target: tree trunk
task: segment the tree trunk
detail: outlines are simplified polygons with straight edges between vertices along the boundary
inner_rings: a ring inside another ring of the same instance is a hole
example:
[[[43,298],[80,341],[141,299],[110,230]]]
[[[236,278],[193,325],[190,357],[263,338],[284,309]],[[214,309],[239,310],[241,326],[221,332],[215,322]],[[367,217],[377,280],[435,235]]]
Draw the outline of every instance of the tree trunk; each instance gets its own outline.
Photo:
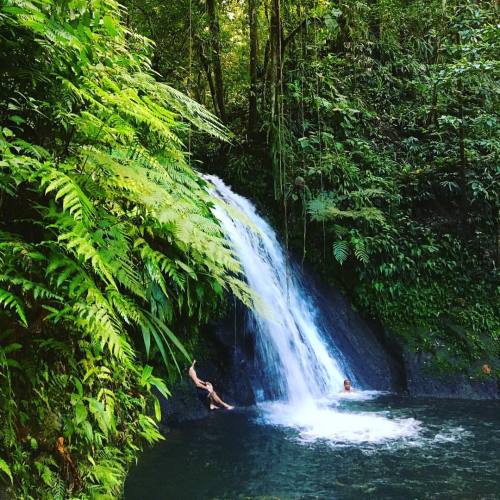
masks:
[[[215,89],[218,112],[219,117],[223,120],[225,119],[224,91],[222,71],[220,57],[220,29],[216,1],[218,0],[208,0],[206,1],[209,20],[209,26],[211,38],[211,58],[213,69],[215,84]]]
[[[276,115],[278,103],[277,98],[279,93],[281,62],[281,23],[280,0],[272,0],[272,6],[270,32],[270,53],[271,58],[270,77],[270,90],[271,96],[270,100],[271,120],[273,122]]]
[[[258,4],[258,0],[248,0],[248,6],[249,26],[250,30],[249,37],[249,46],[250,50],[249,59],[250,83],[248,103],[248,137],[253,138],[256,133],[258,122],[257,95],[257,85],[258,81],[257,66],[258,40],[257,12]]]
[[[205,72],[207,81],[209,85],[210,92],[215,113],[219,114],[217,99],[217,95],[215,86],[211,71],[209,62],[206,56],[204,51],[203,44],[199,39],[198,41],[198,52],[203,68]]]
[[[459,170],[460,200],[460,207],[462,230],[464,239],[466,239],[470,236],[469,232],[468,215],[467,177],[467,158],[465,148],[465,135],[463,93],[464,92],[462,80],[460,79],[458,83],[459,99],[459,116],[460,120],[459,129],[459,155],[460,153]]]

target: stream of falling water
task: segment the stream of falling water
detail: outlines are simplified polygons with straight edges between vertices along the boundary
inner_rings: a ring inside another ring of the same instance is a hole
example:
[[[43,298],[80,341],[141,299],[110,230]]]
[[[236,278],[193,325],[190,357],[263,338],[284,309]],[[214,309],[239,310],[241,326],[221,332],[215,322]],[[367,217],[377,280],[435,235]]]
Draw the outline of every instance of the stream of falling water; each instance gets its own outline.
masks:
[[[321,438],[335,441],[362,442],[376,442],[413,436],[419,431],[420,423],[413,419],[395,419],[384,413],[343,412],[336,409],[340,398],[345,397],[361,400],[377,396],[372,392],[362,390],[356,383],[356,367],[350,367],[322,327],[317,309],[303,281],[299,271],[288,264],[286,254],[273,229],[257,212],[255,206],[247,199],[235,193],[218,177],[206,176],[207,181],[213,186],[212,193],[225,203],[214,207],[214,214],[219,220],[236,256],[240,262],[248,284],[257,293],[267,312],[263,314],[252,313],[252,329],[255,335],[256,361],[265,391],[256,391],[262,422],[298,428],[304,440]],[[357,390],[351,394],[341,394],[344,378],[350,378]],[[236,211],[244,216],[233,215]],[[224,204],[233,208],[228,210]]]

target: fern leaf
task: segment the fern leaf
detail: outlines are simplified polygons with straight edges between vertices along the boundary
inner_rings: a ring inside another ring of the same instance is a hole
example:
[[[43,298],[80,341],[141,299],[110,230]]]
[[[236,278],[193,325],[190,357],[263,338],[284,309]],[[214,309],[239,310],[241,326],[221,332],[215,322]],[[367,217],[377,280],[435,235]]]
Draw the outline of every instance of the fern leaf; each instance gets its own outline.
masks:
[[[28,325],[26,315],[21,301],[18,297],[4,289],[0,288],[0,304],[4,309],[8,309],[13,310],[17,313],[19,320],[23,326],[27,327]]]
[[[333,243],[333,254],[338,263],[342,265],[348,257],[350,250],[348,242],[343,240],[338,240]]]
[[[45,194],[55,191],[55,201],[62,199],[63,205],[63,209],[73,216],[76,220],[80,221],[84,219],[89,220],[94,216],[94,210],[91,202],[78,185],[70,176],[63,172],[51,167],[47,166],[37,174],[40,176],[42,186],[45,187]]]
[[[368,253],[367,253],[364,241],[360,238],[353,238],[355,237],[351,238],[351,243],[354,249],[354,253],[357,259],[365,264],[368,263],[369,259]]]

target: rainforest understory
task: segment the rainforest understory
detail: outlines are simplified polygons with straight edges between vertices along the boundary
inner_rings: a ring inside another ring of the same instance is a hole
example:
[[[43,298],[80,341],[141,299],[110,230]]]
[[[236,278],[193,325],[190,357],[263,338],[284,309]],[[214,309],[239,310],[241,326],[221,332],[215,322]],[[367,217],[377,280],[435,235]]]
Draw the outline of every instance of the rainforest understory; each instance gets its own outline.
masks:
[[[203,326],[222,316],[233,296],[250,307],[259,306],[211,210],[217,202],[200,173],[215,173],[255,202],[280,233],[293,258],[342,291],[362,315],[381,324],[397,342],[432,355],[435,373],[464,373],[477,380],[499,377],[500,341],[498,288],[499,228],[498,8],[496,1],[444,0],[129,0],[122,2],[93,0],[1,0],[0,9],[0,490],[10,498],[116,498],[122,496],[125,474],[143,447],[159,440],[160,407],[152,388],[165,395],[195,353],[204,352]]]

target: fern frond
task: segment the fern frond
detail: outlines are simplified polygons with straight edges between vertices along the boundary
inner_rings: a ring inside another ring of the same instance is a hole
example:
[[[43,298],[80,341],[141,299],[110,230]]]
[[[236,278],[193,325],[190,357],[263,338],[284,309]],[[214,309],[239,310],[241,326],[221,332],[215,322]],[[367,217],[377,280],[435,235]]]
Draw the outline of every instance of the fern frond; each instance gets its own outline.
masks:
[[[131,360],[133,356],[133,350],[126,338],[124,330],[111,305],[97,288],[90,288],[87,293],[87,300],[85,303],[77,302],[74,307],[75,312],[77,316],[76,323],[79,325],[94,338],[98,339],[102,348],[108,348],[112,355],[121,360]]]
[[[10,479],[11,483],[13,482],[13,478],[11,470],[6,461],[1,458],[0,459],[0,471],[4,473]]]
[[[38,171],[37,175],[39,176],[42,185],[45,189],[46,194],[55,191],[55,201],[62,200],[63,210],[67,211],[76,221],[89,220],[95,216],[92,203],[74,180],[67,174],[62,171],[46,165],[42,170]]]
[[[352,237],[351,239],[351,243],[354,249],[354,253],[357,259],[365,264],[367,264],[369,260],[369,257],[366,248],[364,240],[361,238]]]
[[[62,296],[58,295],[45,287],[43,284],[34,282],[28,279],[24,278],[20,276],[13,276],[4,274],[0,274],[0,283],[2,282],[14,285],[20,286],[24,293],[30,292],[35,300],[44,299],[63,300]]]
[[[0,288],[0,306],[6,309],[14,311],[17,315],[20,322],[24,327],[28,327],[28,323],[22,301],[15,295],[4,289]]]
[[[94,271],[106,282],[116,287],[116,283],[113,274],[113,270],[108,259],[106,259],[96,244],[95,239],[95,235],[91,233],[83,223],[79,222],[74,222],[66,220],[66,226],[69,230],[60,234],[58,240],[61,246],[81,259],[85,262],[90,262]]]
[[[343,264],[347,258],[349,254],[350,250],[349,243],[343,240],[338,240],[333,243],[332,251],[333,249],[333,254],[335,258],[339,264]]]

